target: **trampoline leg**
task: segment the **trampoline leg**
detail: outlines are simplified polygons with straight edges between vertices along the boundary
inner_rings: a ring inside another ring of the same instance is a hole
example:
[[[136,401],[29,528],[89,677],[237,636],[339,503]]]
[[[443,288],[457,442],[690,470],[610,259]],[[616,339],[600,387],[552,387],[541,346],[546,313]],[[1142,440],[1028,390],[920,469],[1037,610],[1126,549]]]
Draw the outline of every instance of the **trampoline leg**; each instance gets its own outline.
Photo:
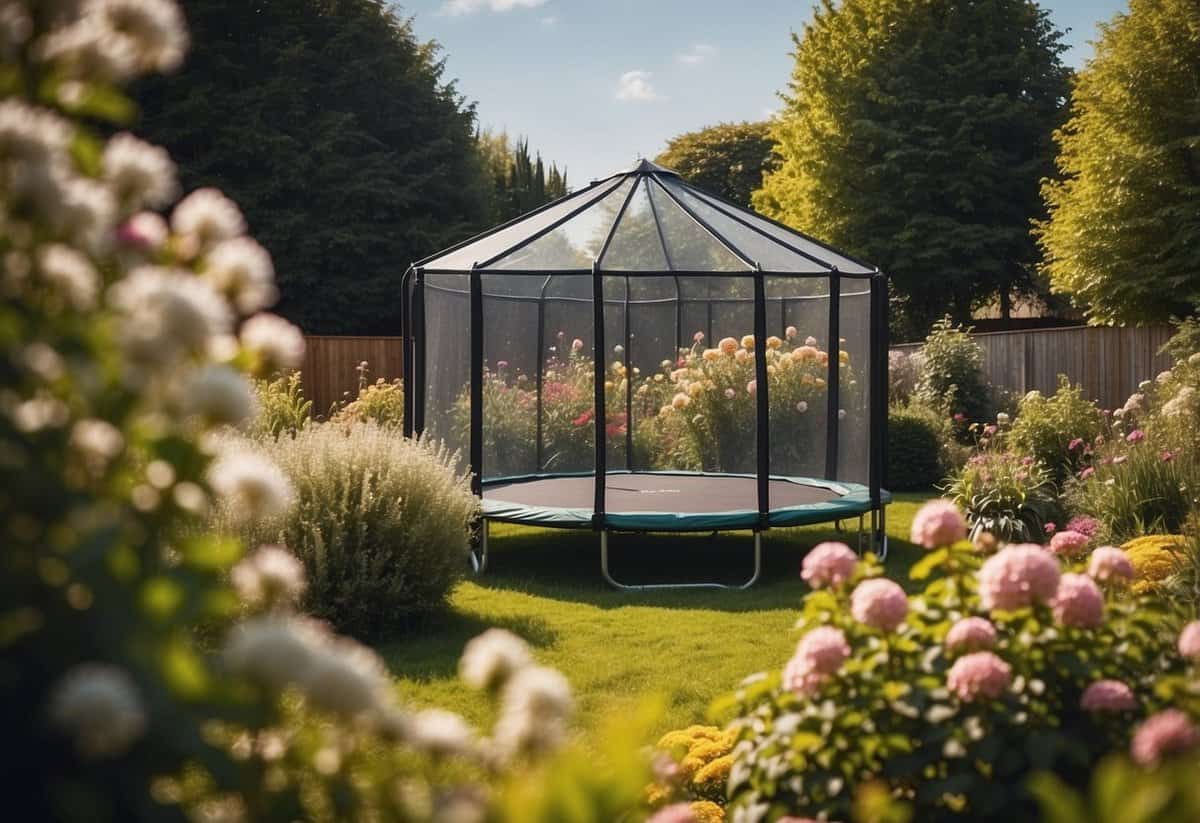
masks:
[[[858,517],[857,548],[858,553],[861,557],[863,553],[864,523],[864,515],[860,513]]]
[[[888,540],[886,532],[886,509],[882,506],[877,510],[872,510],[872,539],[873,547],[877,556],[881,561],[886,559],[888,552]]]
[[[705,582],[670,583],[658,584],[623,584],[614,579],[609,570],[608,530],[601,530],[600,535],[601,561],[601,570],[604,580],[616,589],[633,592],[680,589],[729,589],[742,590],[750,588],[761,577],[762,563],[762,537],[759,531],[754,531],[754,568],[752,576],[744,583],[735,585]]]
[[[473,572],[477,575],[481,575],[486,569],[488,558],[488,522],[486,518],[481,519],[477,545],[472,547],[470,553],[470,561]]]

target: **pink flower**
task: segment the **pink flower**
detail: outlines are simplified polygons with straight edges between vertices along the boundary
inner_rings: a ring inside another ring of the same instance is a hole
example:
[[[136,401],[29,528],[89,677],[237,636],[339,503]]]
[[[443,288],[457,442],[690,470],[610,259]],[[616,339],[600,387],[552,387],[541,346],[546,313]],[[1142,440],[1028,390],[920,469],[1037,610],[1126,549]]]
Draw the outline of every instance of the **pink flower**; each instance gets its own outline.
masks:
[[[947,673],[947,688],[964,702],[973,702],[979,698],[994,699],[1000,696],[1010,685],[1012,677],[1012,667],[990,651],[980,651],[963,656],[954,663]]]
[[[1071,440],[1068,445],[1068,450],[1073,451],[1084,444],[1084,440],[1078,437]]]
[[[1044,526],[1044,532],[1048,535],[1052,535],[1056,532],[1057,528],[1056,524],[1053,522],[1047,522]]]
[[[1145,767],[1154,766],[1167,755],[1183,752],[1193,748],[1200,740],[1200,734],[1187,715],[1178,709],[1167,709],[1150,717],[1135,730],[1130,750],[1133,758],[1137,763]]]
[[[1093,475],[1095,471],[1094,467],[1089,466],[1081,470],[1078,475],[1081,480],[1086,480]]]
[[[1130,711],[1136,708],[1136,699],[1129,686],[1118,680],[1100,680],[1091,684],[1085,689],[1081,698],[1081,708],[1086,711],[1093,712],[1117,712]]]
[[[908,609],[907,597],[901,587],[893,581],[885,578],[873,578],[862,582],[854,590],[851,596],[851,612],[854,618],[864,624],[885,632],[894,631],[905,619]]]
[[[696,815],[692,812],[689,803],[683,802],[674,804],[664,807],[647,820],[646,823],[698,823]]]
[[[738,348],[738,341],[732,337],[727,337],[720,340],[718,345],[719,350],[724,354],[729,355],[733,355]]]
[[[497,363],[497,368],[502,369],[509,367],[509,361],[505,360],[498,360]]]
[[[1134,577],[1135,572],[1131,562],[1123,550],[1113,546],[1102,546],[1093,551],[1090,558],[1088,568],[1088,575],[1100,582],[1116,582],[1120,580],[1130,580]]]
[[[1137,443],[1145,440],[1146,436],[1145,432],[1139,429],[1134,429],[1125,438],[1128,443]]]
[[[1161,460],[1164,462],[1169,462],[1175,458],[1175,454],[1168,450],[1164,450],[1161,454]]]
[[[995,434],[998,430],[997,426],[993,424],[988,424],[990,425],[985,426],[983,431],[986,436],[990,436]]]
[[[1062,574],[1053,603],[1053,609],[1056,621],[1062,626],[1085,628],[1095,628],[1103,623],[1104,599],[1102,594],[1094,581],[1086,575],[1074,573]]]
[[[1069,528],[1052,535],[1049,547],[1055,554],[1066,557],[1072,557],[1082,553],[1087,548],[1088,538],[1084,535]]]
[[[1094,537],[1099,528],[1100,524],[1096,518],[1085,515],[1078,515],[1069,521],[1066,528],[1084,535],[1089,538]]]
[[[1178,639],[1178,649],[1181,656],[1194,662],[1200,662],[1200,621],[1191,621],[1183,628]]]
[[[1126,462],[1129,456],[1125,455],[1120,455],[1112,459],[1112,463],[1115,465],[1120,465]]]
[[[950,545],[966,538],[967,528],[966,522],[954,504],[947,500],[934,500],[923,505],[914,518],[911,530],[911,541],[928,549],[933,549]]]
[[[703,332],[697,330],[693,337],[694,342],[698,344],[704,341],[705,337]]]
[[[954,652],[973,652],[991,649],[995,644],[997,637],[996,629],[990,621],[981,617],[973,616],[961,619],[954,624],[947,634],[944,642],[947,649]]]
[[[966,418],[965,414],[961,412],[958,412],[954,414],[952,419],[956,422],[965,422]]]
[[[728,399],[732,399],[736,396],[736,392],[731,388],[727,388],[724,392],[724,396]]]
[[[794,658],[799,660],[806,671],[823,675],[831,675],[836,673],[850,654],[850,649],[845,636],[841,630],[831,626],[820,626],[808,632],[799,642]]]
[[[746,385],[746,390],[749,395],[754,396],[756,393],[756,380],[750,380]]]
[[[801,578],[811,587],[817,589],[829,586],[837,586],[849,580],[853,575],[858,559],[854,551],[841,542],[823,542],[814,547],[802,560]]]
[[[805,661],[798,656],[794,656],[787,662],[782,673],[782,686],[789,691],[801,696],[813,697],[830,677],[813,671],[806,666]]]
[[[812,336],[808,336],[805,341],[805,345],[812,347],[816,347],[818,342],[816,338]]]
[[[1022,465],[1027,466],[1031,466],[1034,462],[1034,458],[1030,456],[1026,456],[1021,459]]]
[[[571,347],[573,352],[579,353],[584,347],[584,344],[582,340],[576,337],[572,342]]]
[[[785,337],[789,340],[793,339],[798,336],[798,329],[794,326],[788,326],[785,330]]]
[[[978,572],[979,592],[982,605],[987,609],[1011,610],[1039,603],[1048,603],[1055,597],[1060,579],[1059,563],[1055,556],[1036,544],[1018,544],[1008,546],[986,560]]]

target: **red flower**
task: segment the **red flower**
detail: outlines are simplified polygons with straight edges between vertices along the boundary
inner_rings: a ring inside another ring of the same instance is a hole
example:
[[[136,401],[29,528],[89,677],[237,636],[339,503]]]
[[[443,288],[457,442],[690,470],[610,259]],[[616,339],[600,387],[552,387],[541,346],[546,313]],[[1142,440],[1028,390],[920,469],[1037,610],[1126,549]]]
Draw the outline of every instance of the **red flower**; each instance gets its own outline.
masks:
[[[1161,455],[1162,462],[1169,462],[1173,460],[1175,456],[1175,454],[1168,450],[1164,450]]]
[[[588,424],[592,418],[593,412],[589,409],[573,420],[573,425],[577,427],[581,427]]]

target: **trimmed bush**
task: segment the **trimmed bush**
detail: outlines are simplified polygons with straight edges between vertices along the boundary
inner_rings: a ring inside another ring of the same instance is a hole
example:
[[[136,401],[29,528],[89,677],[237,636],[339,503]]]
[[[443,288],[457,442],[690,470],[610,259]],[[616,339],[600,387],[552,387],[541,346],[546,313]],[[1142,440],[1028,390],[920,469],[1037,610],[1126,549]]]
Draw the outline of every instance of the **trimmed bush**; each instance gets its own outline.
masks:
[[[895,491],[928,489],[944,478],[948,468],[945,456],[945,444],[951,437],[947,420],[932,409],[916,404],[892,405],[889,411],[886,488]]]
[[[1048,398],[1035,391],[1029,393],[1020,401],[1017,418],[1008,434],[1009,448],[1022,456],[1030,456],[1046,468],[1055,482],[1059,483],[1080,470],[1104,428],[1104,417],[1092,402],[1083,397],[1081,385],[1072,386],[1066,376],[1059,375],[1057,392]]]
[[[257,446],[285,472],[296,493],[287,514],[242,528],[249,544],[282,543],[304,563],[309,583],[300,607],[346,632],[362,636],[394,629],[411,617],[438,609],[467,566],[468,544],[478,505],[466,477],[452,470],[453,456],[444,447],[409,439],[372,423],[347,426],[311,425],[290,438],[263,441]]]
[[[982,372],[983,351],[969,336],[970,329],[955,325],[947,317],[935,323],[922,348],[920,373],[914,396],[924,404],[962,418],[966,422],[980,422],[990,419],[992,406],[991,392]]]

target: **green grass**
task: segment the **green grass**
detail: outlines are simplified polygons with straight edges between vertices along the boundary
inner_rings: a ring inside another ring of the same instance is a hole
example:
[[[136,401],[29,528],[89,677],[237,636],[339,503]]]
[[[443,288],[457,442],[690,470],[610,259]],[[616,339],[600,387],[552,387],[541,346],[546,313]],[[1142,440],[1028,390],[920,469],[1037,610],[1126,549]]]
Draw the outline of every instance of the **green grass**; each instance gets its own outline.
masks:
[[[538,660],[567,674],[577,697],[578,727],[593,731],[605,715],[629,710],[647,695],[658,696],[666,707],[659,726],[664,730],[702,720],[711,700],[733,689],[745,675],[784,663],[797,642],[793,627],[806,587],[798,576],[804,552],[820,541],[839,538],[830,526],[772,530],[765,536],[763,578],[748,591],[702,590],[627,594],[608,587],[600,578],[598,538],[593,534],[497,525],[492,530],[490,566],[485,576],[460,584],[451,597],[451,609],[405,639],[379,645],[407,701],[417,705],[435,705],[458,711],[477,724],[490,722],[485,700],[456,681],[456,664],[464,642],[492,625],[510,629],[529,641]],[[617,535],[609,539],[612,575],[624,582],[650,582],[685,578],[736,582],[749,576],[752,560],[749,533],[733,533],[710,540],[709,536]],[[928,494],[900,494],[888,510],[888,575],[906,586],[907,571],[921,551],[908,542],[911,519]],[[856,530],[842,537],[854,546]]]

